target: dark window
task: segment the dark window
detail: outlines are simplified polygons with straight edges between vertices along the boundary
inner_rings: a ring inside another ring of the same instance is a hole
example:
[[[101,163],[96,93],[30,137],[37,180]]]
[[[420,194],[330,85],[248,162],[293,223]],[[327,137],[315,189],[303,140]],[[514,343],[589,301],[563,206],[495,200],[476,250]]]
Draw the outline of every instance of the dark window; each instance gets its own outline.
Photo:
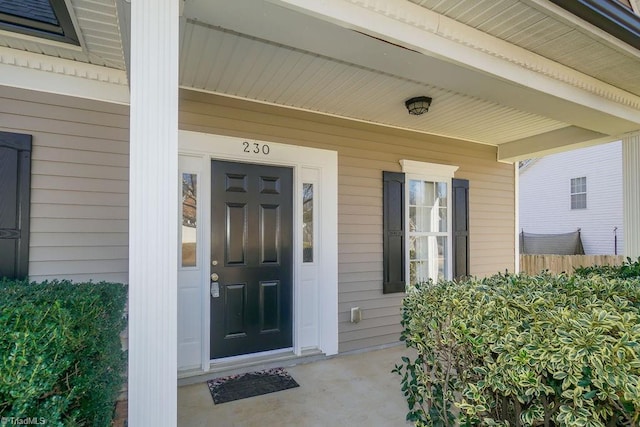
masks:
[[[58,41],[76,45],[80,44],[64,0],[0,0],[0,29]]]
[[[0,255],[0,277],[19,278],[24,278],[28,275],[29,235],[30,179],[31,135],[0,132]]]

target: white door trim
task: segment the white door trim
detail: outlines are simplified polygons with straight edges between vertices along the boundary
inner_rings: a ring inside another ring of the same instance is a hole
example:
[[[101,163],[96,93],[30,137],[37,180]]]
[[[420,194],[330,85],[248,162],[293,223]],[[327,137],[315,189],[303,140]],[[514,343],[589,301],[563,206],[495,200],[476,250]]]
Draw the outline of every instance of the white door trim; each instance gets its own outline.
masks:
[[[328,355],[337,354],[338,348],[337,226],[337,152],[270,142],[194,132],[180,130],[179,135],[179,149],[181,161],[185,164],[199,163],[200,195],[198,215],[199,235],[198,256],[201,267],[201,285],[200,301],[187,303],[178,301],[183,310],[198,310],[201,314],[201,338],[200,371],[210,370],[211,362],[209,358],[210,328],[209,272],[210,248],[210,189],[211,159],[289,167],[293,168],[294,238],[294,282],[293,351],[297,356],[306,350],[316,349]],[[314,244],[314,263],[302,263],[302,187],[303,183],[314,183],[314,220],[317,224],[317,233]],[[197,375],[197,366],[179,366],[179,370],[189,370]]]

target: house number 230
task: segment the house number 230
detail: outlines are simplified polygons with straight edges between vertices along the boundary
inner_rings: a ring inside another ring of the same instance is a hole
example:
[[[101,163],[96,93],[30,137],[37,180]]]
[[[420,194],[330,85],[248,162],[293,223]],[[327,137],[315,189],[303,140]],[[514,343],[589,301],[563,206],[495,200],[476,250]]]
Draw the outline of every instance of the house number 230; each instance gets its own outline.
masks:
[[[270,151],[270,148],[268,144],[252,143],[246,141],[244,142],[243,143],[243,151],[246,153],[250,153],[268,155]]]

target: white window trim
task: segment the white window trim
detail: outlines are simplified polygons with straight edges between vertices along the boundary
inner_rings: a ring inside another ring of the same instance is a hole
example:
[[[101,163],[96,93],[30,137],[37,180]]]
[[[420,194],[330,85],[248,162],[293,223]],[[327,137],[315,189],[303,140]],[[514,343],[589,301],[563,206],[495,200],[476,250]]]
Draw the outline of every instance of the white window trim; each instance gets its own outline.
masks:
[[[409,219],[409,193],[410,189],[409,182],[412,180],[418,180],[434,182],[447,182],[447,228],[446,235],[448,239],[447,250],[447,280],[453,279],[453,256],[452,203],[452,182],[455,172],[460,168],[457,166],[447,165],[402,159],[399,162],[405,175],[405,216],[404,221],[406,233],[405,244],[405,271],[406,283],[410,284]]]

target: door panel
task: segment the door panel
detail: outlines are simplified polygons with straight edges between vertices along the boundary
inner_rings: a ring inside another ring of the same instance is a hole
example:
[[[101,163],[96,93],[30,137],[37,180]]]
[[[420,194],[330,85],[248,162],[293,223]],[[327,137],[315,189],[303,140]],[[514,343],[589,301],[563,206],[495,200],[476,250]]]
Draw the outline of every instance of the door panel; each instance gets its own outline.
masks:
[[[292,169],[288,168],[218,161],[212,161],[212,204],[211,275],[216,274],[219,292],[211,292],[211,358],[217,358],[290,347],[292,346],[292,303],[293,299],[292,262],[293,235],[292,230],[293,208],[292,200],[293,176]]]
[[[240,203],[226,203],[226,222],[227,228],[226,232],[221,230],[221,232],[226,234],[225,265],[244,265],[246,257],[247,231],[248,224],[247,209],[247,205]]]

